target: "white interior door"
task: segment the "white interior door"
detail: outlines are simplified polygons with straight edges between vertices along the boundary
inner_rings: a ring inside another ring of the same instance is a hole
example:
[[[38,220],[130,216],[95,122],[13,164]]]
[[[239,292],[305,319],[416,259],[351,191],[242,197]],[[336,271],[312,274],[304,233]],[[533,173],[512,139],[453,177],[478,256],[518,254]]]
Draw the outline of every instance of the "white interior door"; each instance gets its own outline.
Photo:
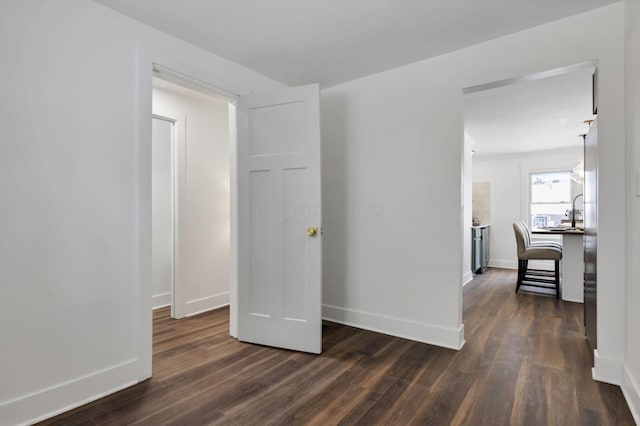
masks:
[[[281,90],[276,92],[239,97],[237,107],[238,239],[238,339],[242,341],[315,353],[321,353],[321,210],[319,92],[318,84]]]

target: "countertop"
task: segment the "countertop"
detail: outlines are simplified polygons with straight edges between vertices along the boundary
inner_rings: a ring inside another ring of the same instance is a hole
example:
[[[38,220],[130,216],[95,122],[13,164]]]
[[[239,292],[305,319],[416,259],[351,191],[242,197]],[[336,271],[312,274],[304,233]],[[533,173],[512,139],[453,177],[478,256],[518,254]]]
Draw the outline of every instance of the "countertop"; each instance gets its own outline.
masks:
[[[575,229],[559,227],[554,228],[547,229],[543,228],[536,228],[532,229],[531,234],[558,234],[560,235],[565,234],[570,234],[583,235],[585,230],[578,228]]]

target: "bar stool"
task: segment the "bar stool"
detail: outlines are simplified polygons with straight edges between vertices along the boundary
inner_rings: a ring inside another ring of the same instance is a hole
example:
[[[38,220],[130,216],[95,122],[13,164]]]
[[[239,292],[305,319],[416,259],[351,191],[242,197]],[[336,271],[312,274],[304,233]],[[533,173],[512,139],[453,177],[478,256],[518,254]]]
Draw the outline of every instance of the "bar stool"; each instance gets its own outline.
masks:
[[[562,250],[562,244],[558,242],[554,241],[544,240],[533,241],[531,236],[531,232],[527,224],[523,221],[519,221],[521,222],[517,222],[523,230],[525,237],[525,242],[526,246],[549,246],[557,248]]]
[[[518,276],[516,288],[516,294],[522,285],[550,289],[555,289],[557,300],[560,296],[560,267],[559,263],[562,258],[562,246],[555,243],[544,245],[536,245],[536,243],[531,243],[526,225],[521,223],[513,223],[514,230],[517,244],[518,270]],[[554,271],[550,271],[537,269],[529,269],[528,264],[529,260],[547,260],[554,261],[555,266]]]

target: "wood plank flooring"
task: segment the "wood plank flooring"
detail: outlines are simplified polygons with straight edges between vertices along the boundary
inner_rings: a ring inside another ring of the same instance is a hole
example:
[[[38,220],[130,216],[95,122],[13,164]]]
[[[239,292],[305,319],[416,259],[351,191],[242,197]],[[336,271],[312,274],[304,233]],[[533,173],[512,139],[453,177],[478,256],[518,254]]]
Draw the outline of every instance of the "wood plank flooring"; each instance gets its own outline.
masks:
[[[514,294],[516,271],[491,269],[466,286],[464,292],[464,316],[466,344],[461,351],[454,351],[332,323],[325,323],[323,330],[323,354],[318,356],[241,343],[228,336],[228,309],[223,309],[182,320],[170,320],[168,308],[154,312],[153,379],[41,423],[45,425],[271,425],[353,425],[634,425],[631,414],[618,387],[595,382],[591,378],[591,354],[583,335],[582,305],[560,301],[544,295]]]

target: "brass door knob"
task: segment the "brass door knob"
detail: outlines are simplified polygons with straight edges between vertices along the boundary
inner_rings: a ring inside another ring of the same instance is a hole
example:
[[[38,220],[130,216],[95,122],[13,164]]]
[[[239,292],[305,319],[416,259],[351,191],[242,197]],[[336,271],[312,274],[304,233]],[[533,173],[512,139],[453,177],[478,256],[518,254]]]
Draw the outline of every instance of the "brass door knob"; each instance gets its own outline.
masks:
[[[318,227],[311,227],[307,228],[307,235],[313,237],[317,236],[318,229],[316,228]]]

